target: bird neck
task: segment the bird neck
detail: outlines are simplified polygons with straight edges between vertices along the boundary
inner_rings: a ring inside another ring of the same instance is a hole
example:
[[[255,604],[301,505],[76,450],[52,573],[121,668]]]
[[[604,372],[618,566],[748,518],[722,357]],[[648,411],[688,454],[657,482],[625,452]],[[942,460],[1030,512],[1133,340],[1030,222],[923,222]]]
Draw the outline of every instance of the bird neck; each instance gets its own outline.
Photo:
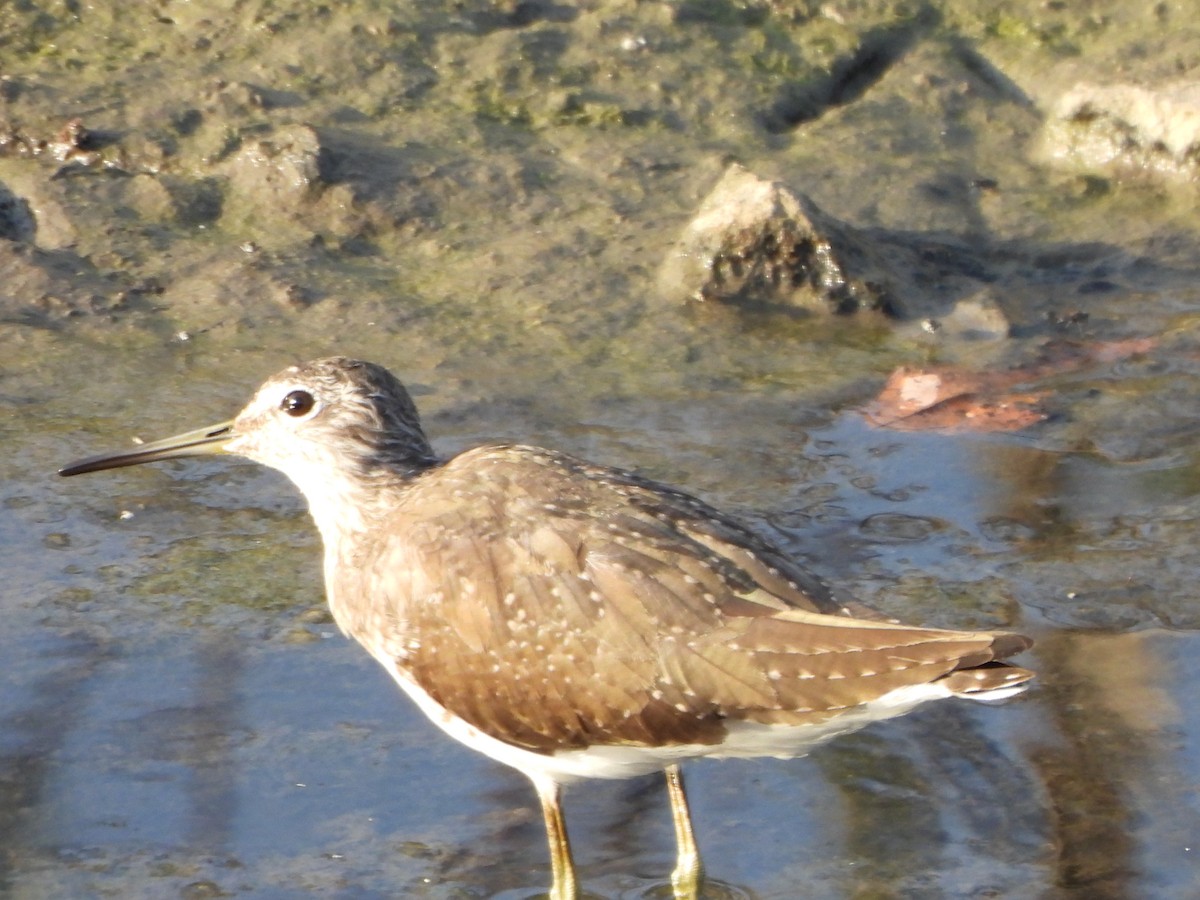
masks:
[[[373,478],[356,474],[351,477],[329,478],[307,486],[303,491],[308,501],[310,514],[321,534],[324,551],[324,576],[327,600],[334,619],[343,633],[361,641],[370,648],[369,634],[364,630],[369,624],[361,604],[356,600],[360,595],[359,580],[365,576],[364,562],[379,534],[381,523],[387,522],[422,469],[405,472],[379,472]]]
[[[310,513],[327,549],[337,547],[366,533],[393,509],[410,484],[434,463],[423,460],[404,464],[388,461],[359,467],[317,466],[315,471],[287,472],[307,499]]]

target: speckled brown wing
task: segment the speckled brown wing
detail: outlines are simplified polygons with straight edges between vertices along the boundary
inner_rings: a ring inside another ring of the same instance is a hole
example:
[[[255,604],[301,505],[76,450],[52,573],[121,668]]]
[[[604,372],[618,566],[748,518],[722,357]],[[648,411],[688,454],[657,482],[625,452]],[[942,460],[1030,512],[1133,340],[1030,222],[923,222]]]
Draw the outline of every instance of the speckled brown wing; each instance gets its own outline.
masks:
[[[545,455],[545,464],[559,467],[620,501],[623,522],[633,535],[644,530],[674,539],[687,538],[708,551],[710,559],[722,567],[729,581],[745,587],[751,584],[765,588],[773,597],[769,604],[774,607],[795,607],[828,614],[847,614],[853,602],[838,597],[832,585],[786,556],[736,519],[684,492],[662,485],[622,469],[600,466],[565,455],[535,451]]]
[[[394,586],[371,606],[390,621],[348,622],[348,629],[378,653],[387,653],[434,700],[481,731],[517,746],[544,752],[597,745],[713,744],[723,740],[734,721],[800,725],[829,718],[907,684],[921,684],[991,660],[993,636],[908,628],[847,617],[826,593],[812,599],[778,553],[733,521],[681,493],[665,491],[631,476],[532,448],[488,447],[465,453],[408,486],[379,545],[360,548],[360,568],[369,583]]]
[[[856,621],[793,610],[769,617],[727,620],[725,628],[735,634],[697,640],[689,652],[670,656],[671,682],[689,686],[699,696],[723,696],[732,669],[739,675],[733,682],[751,686],[750,702],[740,702],[731,718],[764,724],[799,725],[821,722],[874,702],[899,689],[940,683],[949,678],[963,677],[945,684],[947,694],[972,692],[1017,685],[1032,676],[1022,668],[990,664],[1031,644],[1020,636],[915,628],[874,621]]]

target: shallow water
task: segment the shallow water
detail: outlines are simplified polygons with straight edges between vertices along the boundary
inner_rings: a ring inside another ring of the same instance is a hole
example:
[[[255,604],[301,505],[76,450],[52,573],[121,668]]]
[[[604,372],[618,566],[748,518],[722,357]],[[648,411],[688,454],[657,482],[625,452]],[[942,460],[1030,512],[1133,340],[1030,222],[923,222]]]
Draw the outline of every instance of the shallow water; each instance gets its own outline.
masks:
[[[1089,456],[1046,450],[1054,435],[951,438],[870,431],[853,409],[807,428],[787,419],[789,395],[725,392],[701,396],[690,407],[605,403],[546,441],[691,482],[747,516],[850,590],[898,616],[948,625],[1021,627],[1040,639],[1029,660],[1040,676],[1034,691],[1001,707],[947,704],[842,740],[804,760],[696,764],[689,783],[709,872],[738,896],[1003,896],[1187,896],[1195,883],[1197,721],[1188,697],[1198,677],[1196,635],[1187,627],[1165,631],[1155,605],[1184,610],[1186,596],[1155,597],[1147,586],[1185,575],[1170,539],[1193,520],[1189,449],[1181,446],[1177,464],[1105,466]],[[292,488],[274,475],[237,462],[188,462],[59,482],[51,468],[74,454],[112,445],[34,417],[11,437],[4,491],[7,556],[2,704],[7,891],[11,896],[168,895],[519,897],[536,896],[547,876],[540,820],[522,778],[443,738],[321,614],[316,543]],[[568,795],[568,813],[584,882],[598,898],[658,896],[673,861],[663,787],[652,779],[582,785]],[[219,418],[231,405],[176,397],[226,391],[171,379],[141,395],[174,428]],[[97,402],[83,384],[48,405],[60,421],[75,397]],[[124,426],[111,418],[89,428],[118,435]],[[107,384],[113,396],[134,396],[136,384]],[[442,437],[465,443],[475,422]],[[436,389],[426,405],[453,404]],[[64,366],[55,381],[70,386],[74,375]],[[1108,500],[1082,488],[1100,483]]]
[[[1058,172],[1030,159],[1039,112],[998,87],[1001,73],[1029,92],[1057,65],[1104,73],[1125,20],[1118,6],[1084,24],[1041,4],[1013,7],[1039,24],[1026,45],[1006,18],[947,4],[938,23],[922,22],[878,81],[786,132],[760,116],[789,89],[817,83],[867,37],[909,28],[903,8],[802,21],[741,4],[545,4],[310,8],[280,4],[164,5],[158,33],[92,5],[69,16],[3,10],[12,76],[0,84],[6,114],[32,134],[78,114],[122,148],[121,167],[65,171],[46,159],[0,153],[0,185],[29,200],[41,223],[35,235],[0,245],[9,280],[0,290],[0,613],[0,894],[17,898],[174,896],[532,898],[550,876],[539,813],[523,779],[444,738],[330,622],[321,597],[317,538],[292,487],[276,475],[236,461],[181,462],[62,481],[53,472],[70,459],[228,418],[263,377],[295,360],[339,351],[388,364],[411,385],[435,444],[447,453],[488,438],[520,439],[639,469],[735,511],[846,591],[902,619],[946,626],[1015,628],[1034,636],[1035,689],[1006,705],[944,704],[841,740],[803,760],[696,763],[687,776],[714,898],[1192,898],[1200,891],[1200,723],[1191,698],[1200,682],[1195,548],[1200,524],[1197,239],[1193,187]],[[1009,339],[968,342],[876,319],[826,321],[775,308],[732,310],[667,302],[656,289],[663,256],[730,156],[810,192],[838,218],[911,236],[945,232],[967,239],[1014,329]],[[1049,396],[1052,418],[1020,433],[949,435],[875,429],[859,413],[895,366],[950,361],[993,370],[1034,360],[1051,338],[1098,345],[1134,336],[1154,338],[1147,352],[1033,379]],[[566,803],[587,896],[610,900],[666,896],[674,845],[661,779],[576,786]],[[230,167],[241,147],[309,122],[323,144],[321,183],[299,192]],[[961,40],[1001,68],[985,77],[955,49]],[[999,191],[958,190],[980,174],[999,179]]]

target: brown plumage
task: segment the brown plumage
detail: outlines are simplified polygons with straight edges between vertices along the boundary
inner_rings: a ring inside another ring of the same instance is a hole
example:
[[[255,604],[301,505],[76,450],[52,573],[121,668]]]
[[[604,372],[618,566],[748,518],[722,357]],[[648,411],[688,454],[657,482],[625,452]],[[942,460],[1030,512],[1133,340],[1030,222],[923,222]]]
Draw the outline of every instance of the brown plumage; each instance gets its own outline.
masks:
[[[702,878],[676,763],[694,756],[799,756],[815,743],[946,696],[1002,697],[1017,692],[1033,673],[1002,661],[1032,645],[1021,635],[900,626],[836,597],[830,586],[729,517],[688,495],[628,473],[539,448],[505,444],[479,447],[443,462],[434,457],[404,386],[379,366],[337,358],[291,368],[270,379],[233,422],[67,468],[63,475],[216,450],[240,454],[285,471],[304,492],[324,540],[327,595],[337,623],[377,658],[432,719],[460,740],[527,773],[541,794],[551,840],[556,899],[574,897],[577,889],[558,804],[558,785],[582,777],[619,777],[666,768],[681,849],[673,880],[678,897],[693,896]]]
[[[979,667],[1029,646],[1024,638],[898,627],[888,622],[851,619],[824,584],[788,562],[752,534],[703,504],[629,475],[535,448],[501,445],[471,450],[401,486],[381,525],[348,548],[330,596],[339,623],[377,655],[390,655],[443,707],[493,737],[542,753],[601,744],[719,744],[737,720],[793,726],[819,722],[905,686],[933,682],[961,669],[977,669],[976,691],[1010,684],[1017,669]],[[369,607],[353,602],[364,595],[377,598]]]

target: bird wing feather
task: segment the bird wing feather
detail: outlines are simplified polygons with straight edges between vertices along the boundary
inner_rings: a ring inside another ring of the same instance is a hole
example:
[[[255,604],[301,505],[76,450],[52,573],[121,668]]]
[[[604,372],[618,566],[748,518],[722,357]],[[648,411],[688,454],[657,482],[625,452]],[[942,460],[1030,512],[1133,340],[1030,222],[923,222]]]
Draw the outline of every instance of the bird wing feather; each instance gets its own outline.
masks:
[[[820,580],[800,569],[740,525],[688,496],[628,475],[536,449],[501,446],[473,450],[428,473],[406,490],[383,544],[362,552],[377,584],[389,585],[385,603],[392,632],[375,652],[389,652],[418,684],[451,712],[492,736],[540,752],[599,744],[714,743],[722,740],[731,721],[800,725],[830,718],[907,685],[928,683],[1021,649],[1023,638],[923,629],[849,616]],[[964,689],[981,690],[986,679],[964,679]],[[361,641],[372,632],[350,628]]]

